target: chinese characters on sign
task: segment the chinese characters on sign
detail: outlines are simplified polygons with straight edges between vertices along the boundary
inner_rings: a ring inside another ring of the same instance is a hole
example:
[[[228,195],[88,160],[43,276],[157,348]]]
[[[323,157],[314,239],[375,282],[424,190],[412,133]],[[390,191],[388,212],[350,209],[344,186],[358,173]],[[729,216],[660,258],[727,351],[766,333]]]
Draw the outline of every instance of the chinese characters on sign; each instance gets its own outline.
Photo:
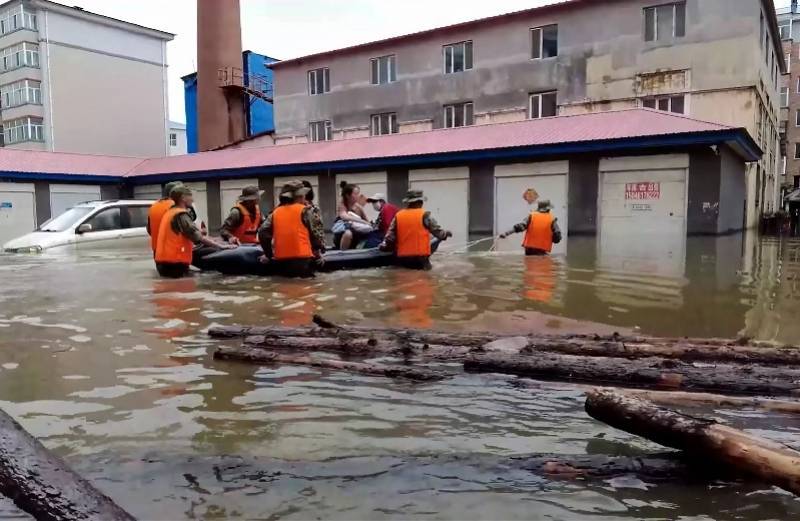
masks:
[[[646,182],[641,182],[637,183],[626,183],[625,188],[625,200],[656,200],[660,199],[661,192],[660,191],[660,183]]]

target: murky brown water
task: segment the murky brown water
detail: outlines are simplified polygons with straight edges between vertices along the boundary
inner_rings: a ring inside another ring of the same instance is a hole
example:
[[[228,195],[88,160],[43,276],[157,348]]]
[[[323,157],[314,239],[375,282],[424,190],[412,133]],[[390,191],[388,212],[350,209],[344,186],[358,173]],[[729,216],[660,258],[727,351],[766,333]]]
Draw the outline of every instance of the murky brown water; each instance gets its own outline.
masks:
[[[647,484],[630,478],[601,482],[550,481],[507,465],[509,456],[541,452],[613,454],[657,450],[655,446],[592,421],[585,415],[579,391],[521,389],[508,377],[465,375],[445,382],[423,385],[294,367],[267,369],[212,361],[209,353],[214,344],[203,333],[211,324],[306,324],[314,312],[336,321],[496,331],[639,331],[658,335],[737,336],[800,344],[800,243],[734,236],[689,240],[681,254],[643,255],[642,245],[608,253],[592,239],[570,239],[568,257],[527,259],[517,254],[440,255],[430,274],[389,269],[324,275],[312,281],[272,280],[204,274],[176,282],[157,279],[146,252],[123,252],[66,257],[0,256],[0,405],[124,507],[142,519],[256,518],[261,519],[721,519],[799,519],[800,501],[773,489],[735,484]],[[800,446],[800,418],[721,409],[707,412],[772,438]],[[12,508],[0,502],[0,518],[16,516]]]

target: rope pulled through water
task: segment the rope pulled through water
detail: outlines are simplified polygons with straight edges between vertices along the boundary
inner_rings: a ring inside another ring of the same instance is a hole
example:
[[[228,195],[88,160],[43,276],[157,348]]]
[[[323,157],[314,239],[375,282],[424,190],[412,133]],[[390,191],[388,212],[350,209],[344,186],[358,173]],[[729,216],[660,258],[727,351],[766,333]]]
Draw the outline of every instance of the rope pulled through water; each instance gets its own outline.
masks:
[[[471,248],[481,243],[488,241],[495,241],[492,245],[488,251],[494,251],[496,248],[496,238],[492,236],[468,242],[455,248],[451,249],[448,248],[447,251],[443,252],[437,255],[449,255],[468,252],[467,251]]]

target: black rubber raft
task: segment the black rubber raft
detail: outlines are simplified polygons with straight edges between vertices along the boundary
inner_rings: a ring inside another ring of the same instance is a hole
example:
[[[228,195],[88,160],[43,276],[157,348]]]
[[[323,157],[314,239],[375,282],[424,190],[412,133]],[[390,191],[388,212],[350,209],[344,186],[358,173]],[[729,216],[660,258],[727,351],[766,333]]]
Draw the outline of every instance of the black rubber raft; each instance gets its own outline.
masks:
[[[215,271],[228,275],[253,275],[266,276],[277,275],[274,264],[262,264],[258,259],[264,253],[259,245],[243,245],[235,249],[209,252],[208,248],[201,248],[195,251],[192,265],[204,271]],[[323,256],[325,263],[318,271],[326,272],[365,269],[392,266],[396,264],[396,256],[392,253],[383,252],[376,248],[369,249],[339,250],[328,251]],[[439,245],[439,240],[433,240],[431,244],[432,254],[436,251]]]

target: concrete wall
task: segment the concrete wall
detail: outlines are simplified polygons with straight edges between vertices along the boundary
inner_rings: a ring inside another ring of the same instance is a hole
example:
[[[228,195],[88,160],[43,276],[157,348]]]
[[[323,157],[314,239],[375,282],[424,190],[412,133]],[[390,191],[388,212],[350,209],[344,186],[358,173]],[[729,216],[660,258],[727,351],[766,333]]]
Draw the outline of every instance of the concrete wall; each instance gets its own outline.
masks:
[[[746,199],[745,166],[727,146],[721,146],[720,151],[720,202],[717,233],[724,234],[743,229],[745,217],[744,212]]]
[[[718,216],[721,205],[720,200],[720,175],[721,161],[720,156],[710,149],[705,148],[694,152],[690,154],[688,184],[687,227],[687,233],[694,235],[712,235],[718,232]]]
[[[169,155],[180,155],[187,154],[188,152],[187,132],[185,128],[169,128],[168,139]],[[176,134],[177,142],[176,146],[170,146],[170,134]]]
[[[599,180],[598,176],[599,168],[599,158],[592,157],[572,159],[569,162],[569,187],[568,191],[569,197],[568,213],[569,233],[575,235],[594,235],[597,231],[597,212]]]

